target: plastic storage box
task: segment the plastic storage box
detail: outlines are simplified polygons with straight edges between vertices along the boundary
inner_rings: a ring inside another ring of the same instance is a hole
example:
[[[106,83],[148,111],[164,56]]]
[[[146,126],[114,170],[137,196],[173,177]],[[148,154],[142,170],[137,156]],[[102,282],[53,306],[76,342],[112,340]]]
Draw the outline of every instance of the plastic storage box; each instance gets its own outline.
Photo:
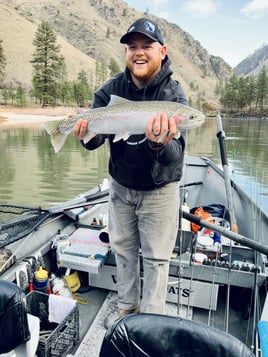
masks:
[[[27,312],[40,318],[40,335],[38,347],[36,353],[38,357],[51,357],[58,356],[65,357],[78,342],[79,340],[79,312],[77,304],[75,306],[72,310],[64,319],[60,324],[49,322],[49,309],[48,305],[49,295],[38,291],[32,291],[26,296],[27,306]]]

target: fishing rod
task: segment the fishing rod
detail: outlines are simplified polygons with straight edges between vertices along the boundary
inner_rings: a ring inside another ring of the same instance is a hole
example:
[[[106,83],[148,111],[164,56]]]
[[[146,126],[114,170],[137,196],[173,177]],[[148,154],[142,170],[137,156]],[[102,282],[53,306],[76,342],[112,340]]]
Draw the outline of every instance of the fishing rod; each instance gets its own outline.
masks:
[[[238,227],[236,223],[235,213],[232,194],[231,181],[229,174],[228,161],[224,141],[225,137],[225,133],[222,126],[222,122],[219,109],[216,114],[217,126],[218,128],[217,135],[219,143],[221,157],[222,167],[224,175],[224,179],[227,199],[227,204],[229,211],[230,215],[230,219],[231,229],[233,232],[238,233]],[[226,332],[228,332],[229,324],[229,310],[230,288],[230,270],[229,268],[228,282],[227,287],[228,287],[227,291],[226,304]],[[230,253],[229,257],[231,257],[232,247],[230,244]]]
[[[227,205],[229,210],[230,216],[231,230],[237,233],[238,233],[238,227],[236,222],[235,213],[232,194],[231,181],[229,173],[228,162],[224,141],[225,137],[225,133],[223,129],[222,124],[221,116],[219,111],[217,111],[216,117],[217,121],[217,125],[218,129],[217,134],[220,149],[222,166],[224,175],[224,179],[226,191],[227,199]]]
[[[262,244],[242,235],[229,230],[226,228],[212,223],[202,219],[201,218],[194,215],[185,211],[182,211],[182,215],[183,217],[191,222],[209,229],[215,232],[219,233],[228,238],[232,240],[245,246],[249,247],[262,253],[266,255],[268,255],[268,246]]]

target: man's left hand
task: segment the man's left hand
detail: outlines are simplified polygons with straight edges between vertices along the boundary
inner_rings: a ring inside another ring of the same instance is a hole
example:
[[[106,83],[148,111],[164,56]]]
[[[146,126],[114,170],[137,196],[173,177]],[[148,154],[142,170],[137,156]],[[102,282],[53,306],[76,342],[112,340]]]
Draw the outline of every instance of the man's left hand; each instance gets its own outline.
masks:
[[[146,129],[146,136],[149,141],[158,143],[165,144],[172,140],[175,135],[176,135],[177,131],[177,125],[174,118],[172,117],[168,118],[166,113],[159,113],[154,117],[149,120]]]

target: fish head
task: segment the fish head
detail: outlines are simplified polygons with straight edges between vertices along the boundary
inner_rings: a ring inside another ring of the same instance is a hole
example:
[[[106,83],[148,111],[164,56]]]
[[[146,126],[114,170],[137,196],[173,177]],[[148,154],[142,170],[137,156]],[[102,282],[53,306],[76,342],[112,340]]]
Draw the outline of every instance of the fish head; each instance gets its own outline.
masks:
[[[205,114],[193,108],[188,107],[186,110],[182,110],[174,115],[173,116],[179,128],[180,129],[184,130],[188,130],[201,126],[205,121]]]

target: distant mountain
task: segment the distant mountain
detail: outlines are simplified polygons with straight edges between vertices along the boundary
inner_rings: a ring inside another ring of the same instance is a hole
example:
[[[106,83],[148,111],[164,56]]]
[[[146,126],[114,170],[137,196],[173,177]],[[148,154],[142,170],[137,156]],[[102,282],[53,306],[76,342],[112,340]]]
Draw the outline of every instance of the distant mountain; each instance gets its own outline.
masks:
[[[65,59],[70,80],[76,79],[79,71],[84,68],[90,78],[94,77],[96,61],[106,61],[107,65],[112,58],[124,69],[124,47],[119,43],[119,39],[133,21],[145,15],[131,8],[122,0],[81,0],[77,1],[67,0],[0,0],[0,37],[3,41],[3,47],[4,53],[7,58],[6,76],[5,83],[16,82],[29,88],[31,86],[32,68],[30,62],[34,49],[32,43],[38,25],[43,20],[48,21],[57,35],[57,40],[61,47],[61,52]],[[146,16],[155,20],[159,23],[168,47],[168,53],[172,60],[173,78],[181,82],[188,97],[198,101],[201,97],[202,102],[216,102],[215,89],[220,81],[227,81],[234,71],[222,58],[211,55],[193,37],[178,26],[170,23],[163,19],[147,14]]]
[[[243,75],[256,74],[265,66],[268,71],[268,45],[263,45],[262,47],[258,49],[252,54],[247,57],[234,68],[234,73],[239,76],[239,75]]]

